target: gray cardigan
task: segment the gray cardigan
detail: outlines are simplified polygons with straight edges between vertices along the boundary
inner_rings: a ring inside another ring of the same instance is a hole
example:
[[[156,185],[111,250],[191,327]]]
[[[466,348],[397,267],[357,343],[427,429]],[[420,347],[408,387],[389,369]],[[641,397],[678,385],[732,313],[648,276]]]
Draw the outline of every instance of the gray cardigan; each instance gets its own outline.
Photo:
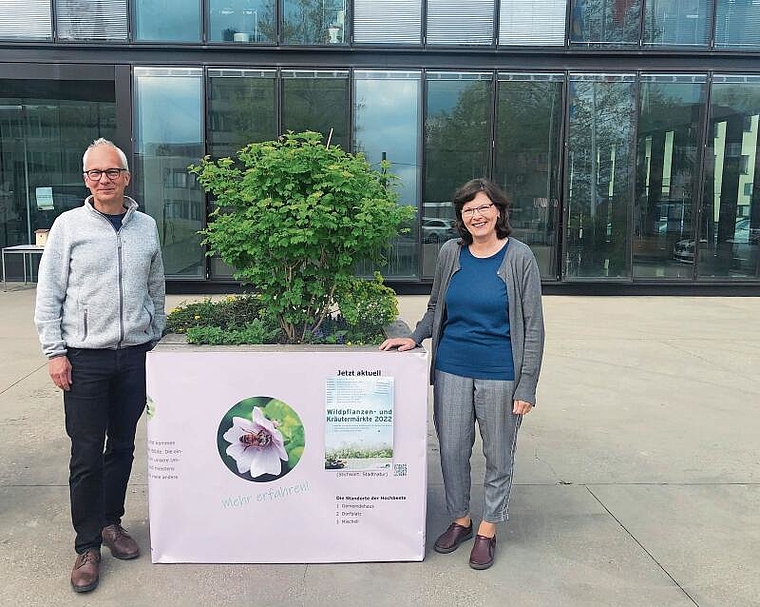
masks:
[[[138,204],[128,196],[124,198],[125,213],[121,229],[117,232],[107,217],[95,210],[89,196],[82,206],[62,213],[53,224],[40,262],[35,313],[35,322],[45,355],[50,358],[66,354],[68,347],[92,349],[113,349],[159,341],[165,324],[165,289],[163,265],[156,223],[149,215],[137,211]]]
[[[530,247],[511,237],[503,262],[497,272],[506,285],[508,296],[508,310],[515,374],[515,386],[514,399],[536,404],[536,390],[542,361],[544,340],[544,328],[541,299],[541,281],[538,265]],[[446,315],[445,297],[451,277],[460,268],[459,259],[461,240],[451,239],[442,246],[438,256],[435,276],[426,312],[410,336],[418,345],[426,338],[432,337],[432,358],[429,382],[433,383],[437,348]]]

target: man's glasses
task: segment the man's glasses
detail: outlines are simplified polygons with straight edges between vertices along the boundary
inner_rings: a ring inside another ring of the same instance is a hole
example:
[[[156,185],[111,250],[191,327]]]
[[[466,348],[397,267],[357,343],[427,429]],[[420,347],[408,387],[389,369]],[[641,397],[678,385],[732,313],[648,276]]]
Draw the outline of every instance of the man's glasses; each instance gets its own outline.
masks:
[[[468,218],[473,217],[476,212],[482,216],[486,214],[490,208],[490,207],[494,206],[494,203],[490,203],[488,204],[484,204],[474,208],[463,209],[461,213],[463,217]]]
[[[95,181],[99,181],[104,174],[111,180],[117,179],[122,173],[128,171],[128,169],[122,168],[109,168],[105,170],[99,170],[95,169],[86,171],[84,173],[90,180]]]

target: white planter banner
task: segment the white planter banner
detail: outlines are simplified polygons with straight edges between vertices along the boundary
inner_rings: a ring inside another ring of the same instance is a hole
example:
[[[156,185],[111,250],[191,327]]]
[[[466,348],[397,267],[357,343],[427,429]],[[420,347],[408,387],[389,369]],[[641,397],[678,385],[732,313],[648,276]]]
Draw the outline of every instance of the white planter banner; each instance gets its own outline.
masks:
[[[407,353],[381,352],[365,348],[277,351],[260,347],[242,351],[161,344],[148,355],[148,469],[152,562],[297,563],[423,560],[425,543],[428,356],[422,349]]]

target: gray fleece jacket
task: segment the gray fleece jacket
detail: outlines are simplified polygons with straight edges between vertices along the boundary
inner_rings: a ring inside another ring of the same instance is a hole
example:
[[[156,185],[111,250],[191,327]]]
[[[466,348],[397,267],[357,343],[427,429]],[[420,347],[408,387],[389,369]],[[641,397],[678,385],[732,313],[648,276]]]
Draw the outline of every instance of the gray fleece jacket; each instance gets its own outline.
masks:
[[[508,309],[515,375],[515,386],[514,399],[536,404],[536,390],[542,361],[544,341],[544,328],[541,298],[541,280],[538,265],[530,247],[510,236],[510,241],[498,274],[506,284],[508,297]],[[462,240],[452,239],[443,244],[438,256],[435,276],[426,312],[417,325],[411,336],[417,344],[432,336],[432,357],[429,383],[433,383],[437,349],[446,317],[445,297],[451,277],[460,268],[459,257]]]
[[[126,210],[121,229],[117,232],[109,220],[92,206],[89,196],[81,207],[64,212],[53,223],[40,263],[35,312],[35,322],[45,355],[50,358],[66,354],[68,347],[92,349],[115,349],[159,341],[165,324],[165,286],[163,265],[156,224],[153,218],[137,210],[138,205],[132,198],[124,197]]]

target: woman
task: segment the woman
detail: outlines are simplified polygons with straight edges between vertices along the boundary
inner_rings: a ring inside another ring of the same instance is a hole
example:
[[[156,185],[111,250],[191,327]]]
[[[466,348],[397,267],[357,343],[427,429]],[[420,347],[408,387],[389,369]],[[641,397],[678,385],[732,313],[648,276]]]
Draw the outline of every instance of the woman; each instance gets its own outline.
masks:
[[[487,569],[493,564],[496,542],[496,525],[507,518],[517,434],[522,418],[534,405],[544,343],[540,274],[536,260],[528,246],[510,237],[509,200],[492,181],[482,178],[469,181],[456,192],[454,204],[461,239],[448,241],[441,247],[427,310],[410,337],[384,340],[379,349],[409,350],[432,336],[431,382],[434,387],[434,420],[439,442],[447,509],[454,522],[435,542],[434,549],[440,553],[449,553],[474,535],[469,506],[470,490],[470,458],[475,438],[475,420],[479,425],[486,460],[484,510],[470,555],[470,566],[475,569]]]

